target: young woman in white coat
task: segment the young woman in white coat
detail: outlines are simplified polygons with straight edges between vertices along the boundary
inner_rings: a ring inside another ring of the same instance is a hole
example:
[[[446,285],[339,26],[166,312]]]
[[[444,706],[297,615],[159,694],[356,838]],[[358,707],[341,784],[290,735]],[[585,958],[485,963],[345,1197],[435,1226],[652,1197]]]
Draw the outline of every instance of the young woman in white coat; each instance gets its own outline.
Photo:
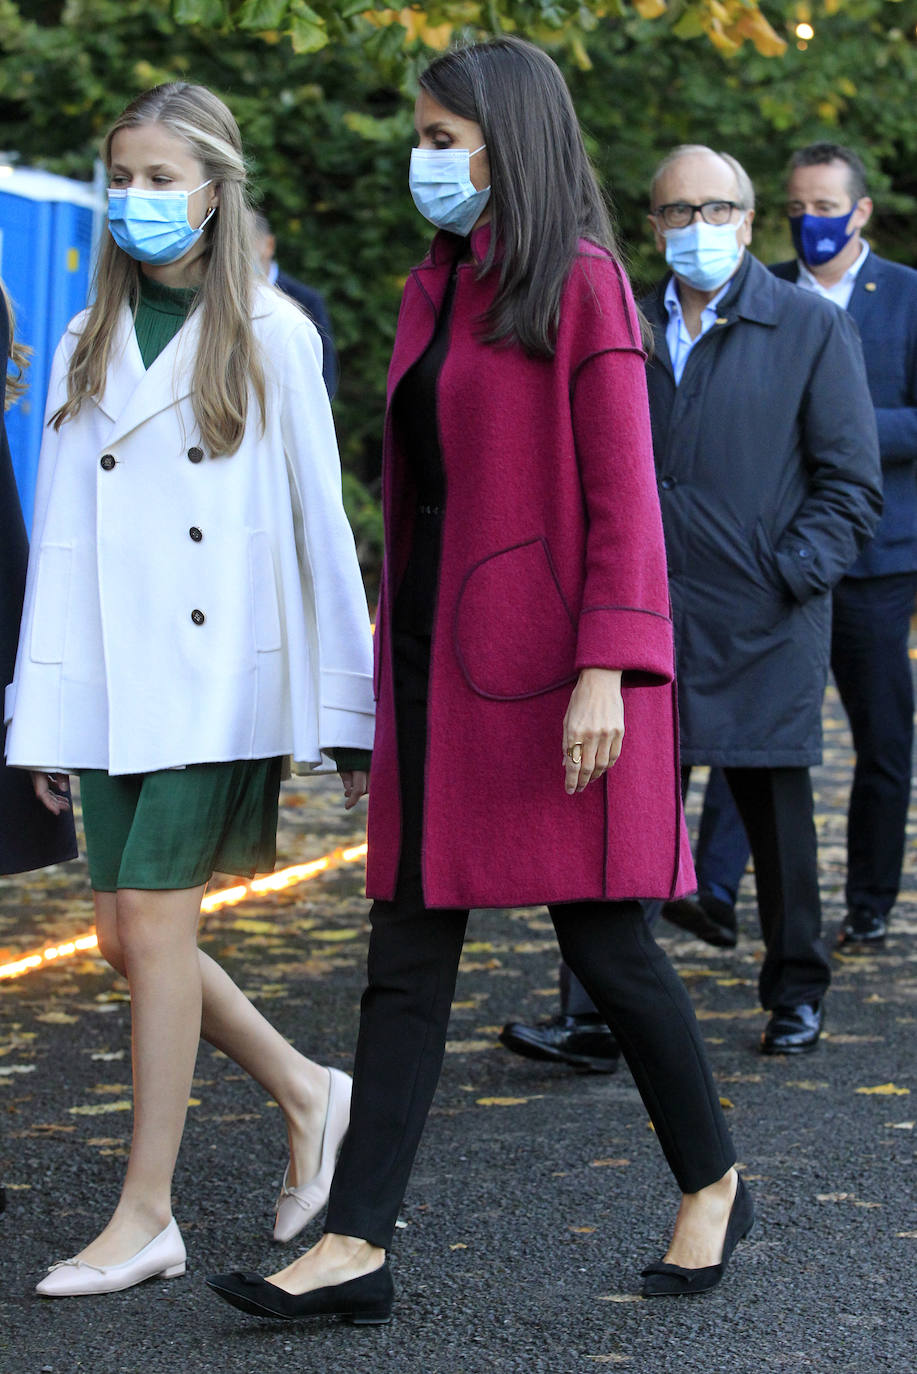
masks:
[[[56,786],[62,774],[78,771],[100,951],[130,982],[134,1105],[133,1141],[120,1200],[104,1230],[73,1258],[54,1265],[37,1290],[47,1297],[103,1292],[185,1271],[185,1249],[171,1209],[171,1187],[200,1034],[246,1069],[278,1102],[286,1119],[291,1154],[274,1224],[277,1239],[290,1239],[323,1204],[349,1113],[349,1078],[307,1060],[275,1031],[196,941],[201,897],[214,870],[247,875],[273,867],[281,758],[290,755],[303,771],[339,768],[348,808],[365,792],[373,723],[370,626],[353,541],[342,506],[339,463],[315,328],[295,305],[254,279],[240,131],[225,104],[203,87],[174,83],[149,91],[130,104],[106,138],[110,230],[100,256],[94,305],[72,322],[58,349],[52,374],[23,621],[14,681],[7,690],[8,761],[33,771],[36,791],[50,811],[65,805]]]

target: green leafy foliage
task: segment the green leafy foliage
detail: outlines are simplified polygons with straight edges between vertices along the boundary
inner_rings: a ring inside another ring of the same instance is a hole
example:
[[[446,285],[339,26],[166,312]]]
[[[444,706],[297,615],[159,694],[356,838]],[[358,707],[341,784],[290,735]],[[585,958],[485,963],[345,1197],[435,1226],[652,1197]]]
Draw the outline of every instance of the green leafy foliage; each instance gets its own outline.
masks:
[[[801,9],[796,0],[764,4],[773,31],[789,43],[782,57],[767,57],[748,40],[736,47],[736,25],[759,12],[740,0],[669,0],[639,0],[621,5],[537,0],[437,0],[421,8],[367,11],[365,0],[144,0],[0,0],[0,145],[26,163],[89,179],[101,135],[129,98],[160,81],[181,78],[208,84],[227,100],[243,129],[256,197],[273,222],[282,267],[325,293],[341,358],[341,384],[335,405],[350,507],[372,596],[381,530],[373,497],[378,472],[385,377],[403,281],[411,265],[421,259],[430,235],[406,191],[416,74],[459,26],[471,38],[502,26],[548,46],[568,77],[594,160],[613,197],[621,233],[637,283],[652,281],[661,267],[645,222],[647,186],[654,164],[674,144],[699,141],[729,150],[746,165],[758,188],[757,251],[766,261],[791,251],[782,214],[782,172],[792,148],[820,137],[851,143],[864,155],[878,204],[873,236],[880,250],[913,262],[910,218],[917,200],[917,54],[912,6],[890,0],[821,0]],[[799,47],[793,30],[804,9],[816,33]],[[722,31],[714,45],[709,27],[715,17]],[[296,20],[300,52],[289,40]]]

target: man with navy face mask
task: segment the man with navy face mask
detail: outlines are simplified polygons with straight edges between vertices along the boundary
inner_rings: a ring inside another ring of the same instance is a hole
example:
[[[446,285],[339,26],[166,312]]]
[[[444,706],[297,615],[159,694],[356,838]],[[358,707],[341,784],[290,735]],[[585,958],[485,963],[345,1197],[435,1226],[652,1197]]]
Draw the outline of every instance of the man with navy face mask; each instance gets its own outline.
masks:
[[[652,182],[650,223],[671,272],[642,305],[654,329],[656,352],[648,367],[649,397],[674,614],[684,786],[692,764],[720,765],[752,843],[765,954],[758,986],[763,1007],[771,1013],[760,1046],[765,1053],[800,1053],[816,1048],[830,973],[822,937],[810,768],[821,757],[821,708],[827,670],[832,588],[853,562],[877,524],[882,494],[875,425],[857,333],[845,313],[776,279],[749,252],[754,201],[750,180],[735,159],[703,147],[678,148],[663,161]]]
[[[848,814],[847,914],[838,939],[848,949],[873,949],[885,939],[887,919],[899,889],[911,784],[914,696],[908,649],[909,625],[917,594],[917,271],[879,258],[860,237],[872,211],[862,162],[849,148],[818,142],[797,152],[790,161],[786,207],[798,260],[773,267],[775,274],[828,298],[849,312],[859,327],[877,424],[884,482],[884,514],[876,534],[834,591],[831,667],[851,725],[857,755]]]

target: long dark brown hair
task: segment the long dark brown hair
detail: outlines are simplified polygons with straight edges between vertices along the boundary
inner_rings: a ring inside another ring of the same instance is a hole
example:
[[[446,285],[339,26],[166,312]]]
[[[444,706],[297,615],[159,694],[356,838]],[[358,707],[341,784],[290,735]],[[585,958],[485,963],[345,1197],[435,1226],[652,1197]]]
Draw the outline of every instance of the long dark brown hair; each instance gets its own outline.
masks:
[[[491,181],[490,211],[493,231],[482,271],[490,271],[499,262],[499,288],[485,319],[487,342],[516,342],[533,355],[553,357],[563,287],[575,258],[579,239],[589,239],[621,261],[608,209],[585,148],[578,120],[563,76],[553,60],[531,43],[512,37],[503,37],[449,51],[432,62],[419,79],[421,88],[449,112],[480,124],[487,148]]]

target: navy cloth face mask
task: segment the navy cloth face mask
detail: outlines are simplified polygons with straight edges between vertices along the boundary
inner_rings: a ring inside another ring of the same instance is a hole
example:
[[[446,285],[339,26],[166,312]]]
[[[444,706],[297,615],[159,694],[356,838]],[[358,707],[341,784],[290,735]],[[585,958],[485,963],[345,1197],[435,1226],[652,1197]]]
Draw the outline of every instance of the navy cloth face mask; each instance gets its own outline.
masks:
[[[490,197],[490,188],[476,189],[470,179],[470,157],[483,150],[486,144],[471,152],[465,148],[431,149],[413,148],[411,155],[409,186],[416,208],[435,226],[464,236],[469,233],[484,209]]]
[[[806,215],[788,217],[794,247],[799,258],[808,266],[816,266],[824,264],[840,253],[853,236],[856,230],[847,231],[846,227],[853,213],[853,208],[842,216],[833,217]]]
[[[142,191],[129,188],[108,189],[108,226],[114,240],[123,251],[136,260],[156,265],[165,265],[176,261],[187,253],[199,239],[205,226],[216,211],[215,205],[197,229],[192,228],[188,219],[188,197],[211,182],[206,181],[191,191]]]

